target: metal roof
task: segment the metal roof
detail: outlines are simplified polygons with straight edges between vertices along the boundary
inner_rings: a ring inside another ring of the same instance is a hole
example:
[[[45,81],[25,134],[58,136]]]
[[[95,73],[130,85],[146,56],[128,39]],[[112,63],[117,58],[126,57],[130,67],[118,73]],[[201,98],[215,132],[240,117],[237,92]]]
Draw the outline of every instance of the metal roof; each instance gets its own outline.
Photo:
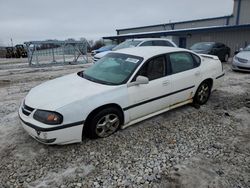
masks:
[[[116,29],[117,32],[122,31],[134,29],[141,29],[150,27],[165,26],[176,24],[180,24],[193,22],[206,21],[218,19],[227,19],[231,17],[233,17],[233,13],[232,15],[224,16],[210,18],[198,19],[184,21],[174,22],[159,24],[145,26],[137,27],[126,28],[120,29]]]
[[[68,40],[63,40],[65,41],[59,40],[54,40],[38,41],[33,41],[25,42],[23,43],[27,45],[36,44],[38,45],[43,44],[56,44],[60,45],[67,44],[82,44],[87,42],[86,38],[84,41]]]
[[[247,24],[243,25],[234,25],[216,26],[205,27],[191,28],[183,29],[169,30],[150,32],[134,33],[119,35],[115,36],[111,36],[103,37],[103,39],[122,39],[137,38],[141,38],[146,37],[144,38],[151,37],[156,37],[174,35],[186,34],[199,33],[213,31],[219,31],[245,29],[250,29],[250,24]]]

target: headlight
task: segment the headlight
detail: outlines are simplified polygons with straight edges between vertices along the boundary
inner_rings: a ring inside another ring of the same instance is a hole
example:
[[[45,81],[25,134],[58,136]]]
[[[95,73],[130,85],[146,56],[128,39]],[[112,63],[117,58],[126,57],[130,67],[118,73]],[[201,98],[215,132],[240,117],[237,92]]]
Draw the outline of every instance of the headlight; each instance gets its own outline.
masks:
[[[56,112],[47,111],[41,110],[36,110],[36,111],[33,116],[35,120],[39,121],[46,124],[53,125],[61,124],[63,120],[63,116],[60,114]]]
[[[249,61],[246,59],[240,58],[236,56],[235,55],[235,59],[240,62],[243,63],[247,63]]]

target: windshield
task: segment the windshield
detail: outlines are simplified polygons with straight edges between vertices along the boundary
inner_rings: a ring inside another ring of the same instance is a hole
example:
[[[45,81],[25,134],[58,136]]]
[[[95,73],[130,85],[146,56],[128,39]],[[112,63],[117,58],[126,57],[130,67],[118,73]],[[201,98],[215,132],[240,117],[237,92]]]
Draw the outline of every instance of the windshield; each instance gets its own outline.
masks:
[[[193,45],[193,47],[192,45],[190,49],[193,50],[210,50],[214,44],[215,43],[197,43]]]
[[[135,47],[140,43],[143,41],[137,40],[128,40],[130,41],[125,41],[120,44],[114,48],[113,47],[113,51],[126,48]]]
[[[106,50],[104,49],[108,48],[108,46],[104,46],[98,49],[99,50]]]
[[[244,49],[243,51],[250,51],[250,45],[249,45],[245,48]]]
[[[83,72],[78,73],[78,75],[83,77],[94,82],[110,85],[117,85],[125,83],[133,73],[137,66],[142,62],[143,58],[141,57],[123,54],[117,53],[109,53],[98,61],[92,66]]]
[[[111,49],[116,45],[106,45],[108,46],[104,46],[98,49],[99,50],[106,50]]]

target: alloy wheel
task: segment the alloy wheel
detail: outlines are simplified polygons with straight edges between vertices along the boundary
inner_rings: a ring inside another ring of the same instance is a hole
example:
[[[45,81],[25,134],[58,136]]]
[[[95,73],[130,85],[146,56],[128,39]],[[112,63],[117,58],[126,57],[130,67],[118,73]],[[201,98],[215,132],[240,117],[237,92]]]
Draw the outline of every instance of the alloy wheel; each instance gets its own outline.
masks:
[[[100,118],[100,119],[97,124],[96,129],[95,131],[98,136],[101,137],[106,137],[110,135],[115,132],[118,128],[120,123],[119,117],[115,114],[108,114],[104,116]]]
[[[207,83],[203,83],[199,89],[197,95],[199,101],[202,105],[205,101],[207,101],[209,97],[210,91],[209,85]]]

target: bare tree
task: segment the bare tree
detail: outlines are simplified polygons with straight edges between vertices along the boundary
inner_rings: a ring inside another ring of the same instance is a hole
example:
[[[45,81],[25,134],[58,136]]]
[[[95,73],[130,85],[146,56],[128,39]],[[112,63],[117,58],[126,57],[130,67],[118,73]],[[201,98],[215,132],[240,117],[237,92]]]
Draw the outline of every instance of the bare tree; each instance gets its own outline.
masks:
[[[92,40],[88,40],[89,45],[92,47],[94,45],[94,41]]]
[[[104,46],[103,40],[102,39],[98,39],[100,40],[95,41],[93,47],[92,45],[92,50],[98,49],[99,48],[103,46]]]

